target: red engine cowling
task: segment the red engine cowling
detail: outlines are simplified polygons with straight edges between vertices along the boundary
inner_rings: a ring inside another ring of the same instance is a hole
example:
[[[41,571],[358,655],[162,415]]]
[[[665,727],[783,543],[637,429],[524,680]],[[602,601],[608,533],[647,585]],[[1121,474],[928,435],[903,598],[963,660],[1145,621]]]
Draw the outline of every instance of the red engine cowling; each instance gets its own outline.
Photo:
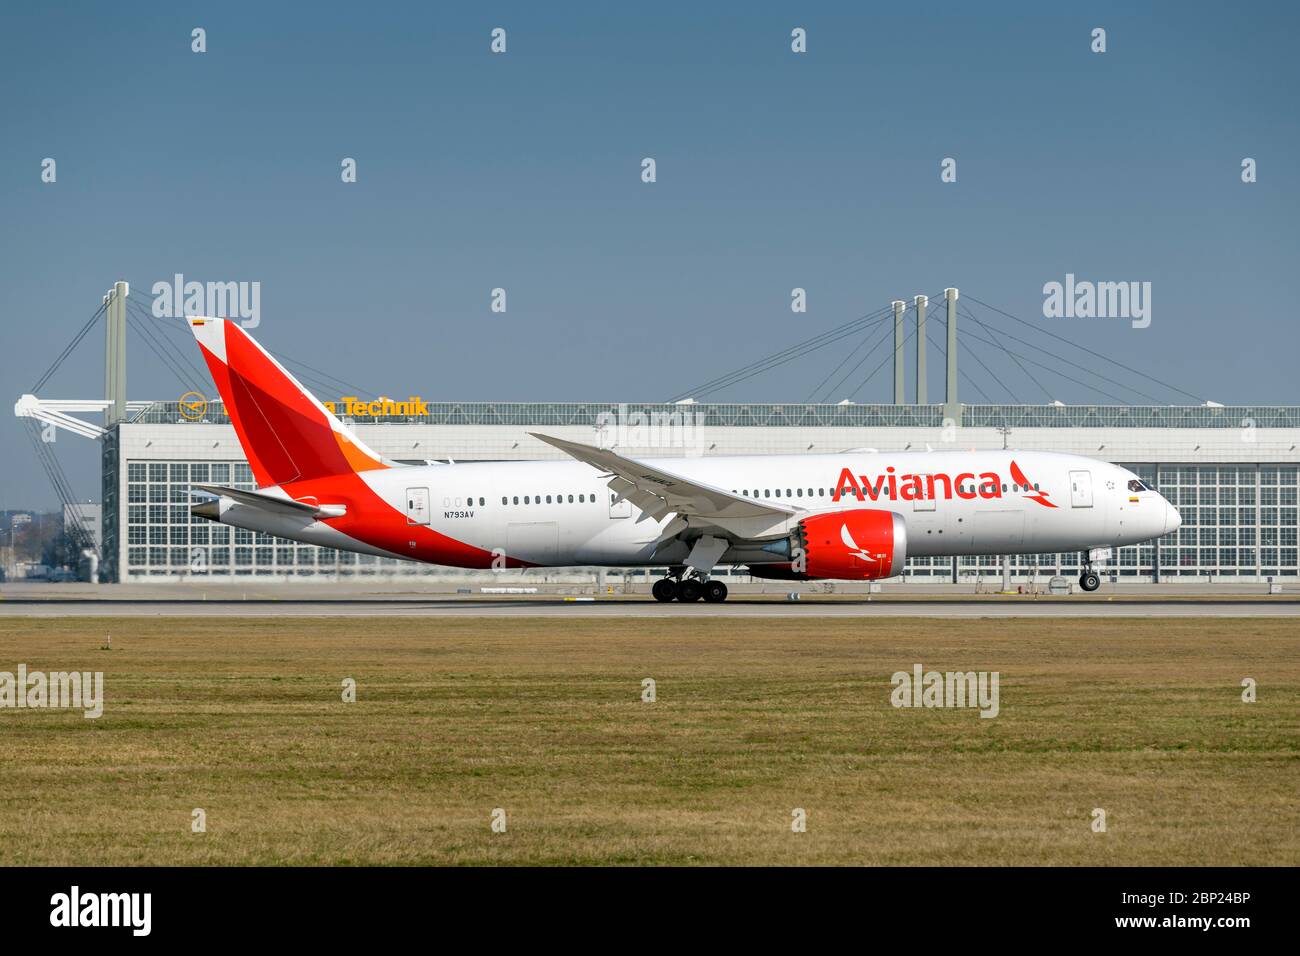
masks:
[[[803,548],[804,572],[808,578],[871,580],[890,577],[902,573],[906,555],[906,525],[902,515],[890,511],[874,509],[854,509],[813,515],[800,522],[795,544]],[[797,551],[791,569],[797,569],[799,563]]]

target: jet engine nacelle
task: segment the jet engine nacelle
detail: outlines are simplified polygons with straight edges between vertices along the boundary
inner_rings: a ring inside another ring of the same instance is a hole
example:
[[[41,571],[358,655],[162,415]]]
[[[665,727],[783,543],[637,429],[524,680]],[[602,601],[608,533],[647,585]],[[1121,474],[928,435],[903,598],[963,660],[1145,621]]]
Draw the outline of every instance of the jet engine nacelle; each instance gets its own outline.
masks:
[[[873,509],[854,509],[814,515],[801,521],[797,532],[801,537],[808,577],[816,578],[871,580],[890,577],[902,572],[906,556],[906,525],[902,516],[895,512]]]
[[[902,572],[906,556],[906,524],[901,514],[880,509],[854,509],[813,515],[801,521],[791,539],[791,559],[790,563],[750,565],[752,576],[788,580],[828,579],[851,580],[872,580],[891,577]]]

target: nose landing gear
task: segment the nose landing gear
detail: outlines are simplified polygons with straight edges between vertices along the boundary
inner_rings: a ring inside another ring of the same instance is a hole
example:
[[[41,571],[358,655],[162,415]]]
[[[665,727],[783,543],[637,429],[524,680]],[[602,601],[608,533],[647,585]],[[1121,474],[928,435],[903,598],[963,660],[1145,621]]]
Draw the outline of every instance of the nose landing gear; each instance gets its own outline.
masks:
[[[1079,582],[1081,589],[1086,592],[1091,592],[1095,591],[1099,588],[1101,581],[1100,576],[1093,570],[1090,559],[1085,551],[1083,558],[1084,569],[1080,577]]]

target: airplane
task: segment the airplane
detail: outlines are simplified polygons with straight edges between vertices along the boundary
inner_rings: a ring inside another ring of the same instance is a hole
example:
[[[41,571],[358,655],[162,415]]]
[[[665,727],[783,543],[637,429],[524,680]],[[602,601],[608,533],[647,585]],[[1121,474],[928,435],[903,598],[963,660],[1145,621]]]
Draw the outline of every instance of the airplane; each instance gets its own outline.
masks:
[[[532,432],[534,438],[565,453],[569,459],[412,465],[385,459],[367,446],[235,321],[193,315],[187,318],[255,478],[257,491],[207,484],[193,486],[211,497],[191,506],[192,514],[217,522],[328,548],[464,568],[497,570],[581,566],[669,569],[651,588],[657,601],[724,602],[729,589],[712,574],[718,566],[744,566],[753,577],[782,580],[876,580],[900,575],[907,557],[1082,551],[1081,589],[1093,592],[1100,584],[1088,551],[1148,541],[1179,528],[1180,514],[1153,487],[1125,468],[1086,457],[1047,452],[1004,450],[632,458],[611,449]]]

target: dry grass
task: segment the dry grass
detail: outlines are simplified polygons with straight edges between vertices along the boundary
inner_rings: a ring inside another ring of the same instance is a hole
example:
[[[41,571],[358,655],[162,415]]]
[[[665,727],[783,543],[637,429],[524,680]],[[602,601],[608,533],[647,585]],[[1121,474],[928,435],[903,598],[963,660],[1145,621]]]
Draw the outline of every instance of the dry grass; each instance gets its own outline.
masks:
[[[1300,637],[1286,620],[1168,620],[670,619],[416,619],[81,619],[0,621],[0,669],[104,670],[106,713],[97,722],[69,712],[0,710],[0,863],[9,864],[526,864],[1300,864]],[[893,709],[889,675],[919,662],[928,668],[1001,671],[1001,716],[990,721],[971,711]],[[508,811],[508,833],[490,833],[489,816],[496,806]],[[1109,833],[1090,832],[1092,808],[1107,809]],[[1259,681],[1259,702],[1242,704],[1240,680]],[[808,833],[790,832],[793,807],[807,808]],[[357,680],[359,702],[342,704],[340,681]],[[207,811],[208,833],[189,832],[194,807]],[[643,677],[657,680],[658,702],[640,702]]]

